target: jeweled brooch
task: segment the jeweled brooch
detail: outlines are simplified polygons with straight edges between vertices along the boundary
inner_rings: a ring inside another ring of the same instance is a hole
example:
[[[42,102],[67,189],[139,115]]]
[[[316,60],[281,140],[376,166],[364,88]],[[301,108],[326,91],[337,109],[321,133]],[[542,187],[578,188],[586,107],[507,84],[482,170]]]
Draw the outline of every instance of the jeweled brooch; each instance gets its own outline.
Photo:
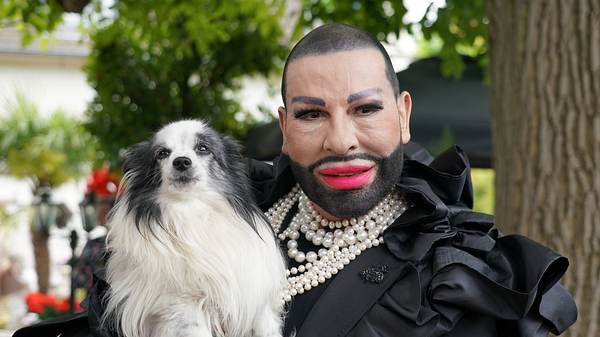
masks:
[[[384,279],[385,274],[389,271],[389,266],[385,265],[380,265],[382,266],[372,266],[360,272],[359,271],[359,276],[366,282],[374,283],[378,284],[382,282]]]

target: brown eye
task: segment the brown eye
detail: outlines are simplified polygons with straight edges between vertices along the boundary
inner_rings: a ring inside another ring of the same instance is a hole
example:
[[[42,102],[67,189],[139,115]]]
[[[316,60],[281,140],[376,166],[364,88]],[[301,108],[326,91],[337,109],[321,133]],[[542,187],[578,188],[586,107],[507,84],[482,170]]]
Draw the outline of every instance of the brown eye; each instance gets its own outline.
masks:
[[[171,151],[163,148],[163,149],[158,150],[156,154],[156,158],[159,160],[165,159],[166,158],[170,155]]]
[[[207,154],[209,151],[207,147],[203,145],[200,145],[196,146],[195,150],[198,155]]]
[[[381,105],[377,104],[366,104],[364,105],[358,106],[356,110],[359,114],[364,115],[369,115],[374,113],[378,111],[383,109],[383,107]]]

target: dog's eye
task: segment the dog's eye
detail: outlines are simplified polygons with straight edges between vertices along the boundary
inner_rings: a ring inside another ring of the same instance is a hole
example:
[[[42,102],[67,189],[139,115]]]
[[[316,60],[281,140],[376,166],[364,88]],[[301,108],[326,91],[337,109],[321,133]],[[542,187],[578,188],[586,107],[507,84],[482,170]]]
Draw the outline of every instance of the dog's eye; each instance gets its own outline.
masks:
[[[157,150],[156,157],[159,161],[160,160],[167,158],[170,155],[171,151],[167,149],[160,149],[158,152]]]
[[[195,151],[199,154],[204,154],[208,153],[208,148],[206,146],[202,145],[198,145],[195,149]]]

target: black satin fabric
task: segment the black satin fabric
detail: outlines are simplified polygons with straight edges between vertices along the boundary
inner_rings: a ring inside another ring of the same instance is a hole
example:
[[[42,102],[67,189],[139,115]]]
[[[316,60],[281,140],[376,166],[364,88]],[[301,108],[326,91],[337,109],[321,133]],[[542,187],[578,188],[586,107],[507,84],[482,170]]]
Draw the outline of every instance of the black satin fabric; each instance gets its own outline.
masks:
[[[305,296],[316,290],[296,297],[289,310],[285,331],[295,330],[298,337],[366,336],[381,337],[409,336],[413,337],[504,336],[536,337],[547,336],[549,332],[560,334],[576,320],[577,310],[572,297],[558,282],[568,267],[568,260],[550,249],[520,235],[503,235],[493,228],[493,217],[471,211],[473,199],[468,160],[460,148],[455,146],[433,160],[421,147],[411,143],[406,147],[404,171],[400,182],[393,182],[413,205],[387,229],[384,235],[385,245],[368,249],[333,278],[318,292],[320,296]],[[13,336],[56,336],[56,331],[62,331],[64,336],[116,336],[115,331],[98,331],[98,318],[103,309],[101,297],[108,286],[101,277],[96,279],[95,286],[87,301],[88,315],[71,316],[20,330]],[[272,165],[250,160],[250,172],[259,206],[265,210],[288,191],[295,183],[284,156]],[[386,265],[387,271],[381,283],[366,282],[359,274],[364,269]]]

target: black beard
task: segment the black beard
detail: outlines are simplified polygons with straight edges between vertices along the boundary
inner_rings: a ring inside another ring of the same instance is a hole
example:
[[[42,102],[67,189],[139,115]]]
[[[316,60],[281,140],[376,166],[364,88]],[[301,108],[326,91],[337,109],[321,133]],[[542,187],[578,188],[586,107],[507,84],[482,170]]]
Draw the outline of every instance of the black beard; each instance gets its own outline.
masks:
[[[325,157],[312,164],[307,168],[294,161],[290,157],[290,166],[296,180],[309,199],[328,213],[339,218],[357,217],[366,214],[379,202],[392,191],[401,176],[403,164],[403,145],[401,142],[388,157],[380,157],[368,154],[356,154],[342,157],[338,156]],[[314,173],[315,168],[324,163],[349,161],[356,159],[365,159],[375,162],[377,166],[377,173],[372,183],[367,187],[355,190],[334,190],[323,185],[318,179]]]

